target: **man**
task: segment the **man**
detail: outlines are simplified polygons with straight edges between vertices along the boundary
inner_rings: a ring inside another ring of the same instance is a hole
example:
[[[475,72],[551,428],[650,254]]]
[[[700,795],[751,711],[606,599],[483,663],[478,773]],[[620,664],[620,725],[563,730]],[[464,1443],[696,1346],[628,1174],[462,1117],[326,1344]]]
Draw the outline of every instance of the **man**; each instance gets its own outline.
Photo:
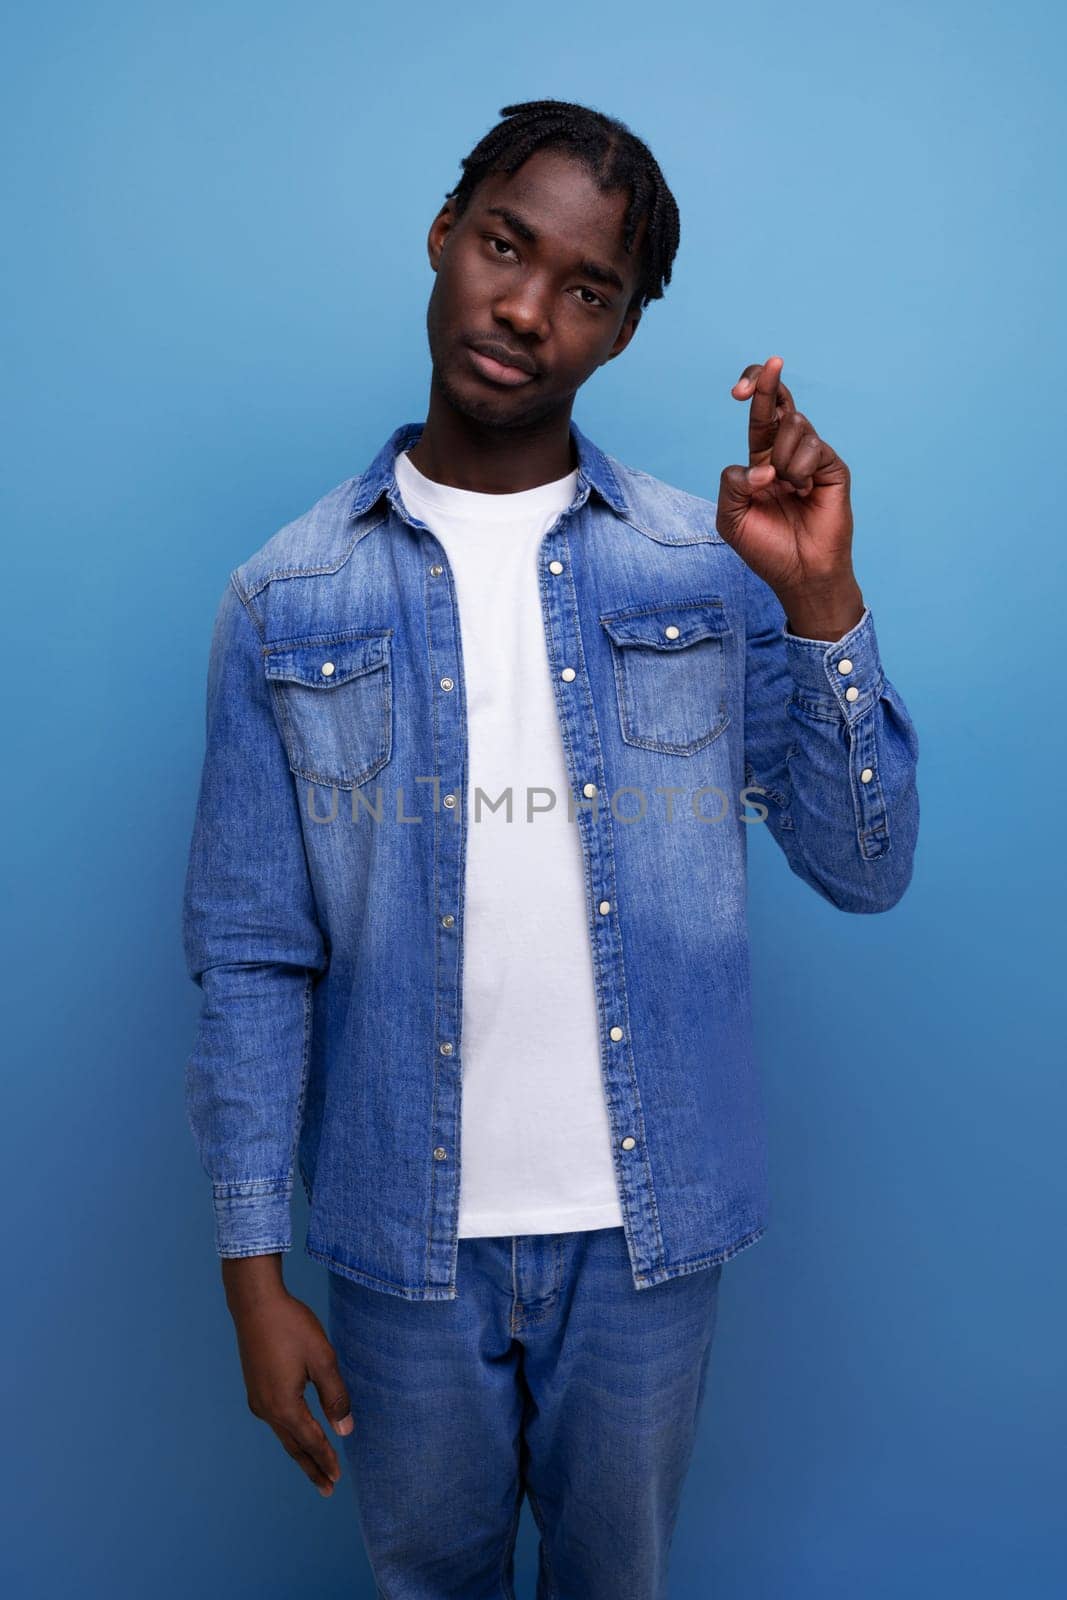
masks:
[[[717,504],[685,493],[605,455],[570,420],[576,390],[632,340],[646,304],[664,293],[678,241],[677,206],[651,153],[623,124],[584,107],[542,100],[513,106],[474,149],[429,231],[431,390],[426,422],[398,427],[365,472],[335,488],[232,573],[217,615],[209,672],[207,746],[184,904],[185,953],[204,1005],[187,1079],[190,1121],[213,1186],[222,1269],[251,1407],[325,1495],[341,1475],[336,1452],[303,1398],[310,1380],[352,1466],[361,1528],[380,1594],[398,1597],[512,1595],[513,1546],[524,1493],[541,1531],[539,1596],[650,1600],[665,1593],[668,1550],[704,1390],[722,1266],[766,1229],[765,1128],[751,1042],[745,894],[747,827],[765,821],[795,873],[843,911],[887,911],[909,885],[918,825],[916,732],[881,665],[872,619],[853,573],[849,470],[795,405],[777,356],[747,367],[731,392],[749,405],[749,462],[723,471]],[[306,1251],[329,1267],[329,1335],[281,1279],[297,1167],[310,1205]]]

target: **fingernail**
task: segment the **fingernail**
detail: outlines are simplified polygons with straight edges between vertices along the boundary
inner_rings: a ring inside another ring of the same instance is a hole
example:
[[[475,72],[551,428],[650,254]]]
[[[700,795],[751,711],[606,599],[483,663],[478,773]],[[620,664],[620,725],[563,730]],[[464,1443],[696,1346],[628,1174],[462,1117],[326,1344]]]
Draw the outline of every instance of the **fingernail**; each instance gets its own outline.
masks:
[[[336,1431],[342,1435],[346,1435],[350,1433],[354,1426],[353,1418],[349,1415],[339,1421],[336,1426]]]

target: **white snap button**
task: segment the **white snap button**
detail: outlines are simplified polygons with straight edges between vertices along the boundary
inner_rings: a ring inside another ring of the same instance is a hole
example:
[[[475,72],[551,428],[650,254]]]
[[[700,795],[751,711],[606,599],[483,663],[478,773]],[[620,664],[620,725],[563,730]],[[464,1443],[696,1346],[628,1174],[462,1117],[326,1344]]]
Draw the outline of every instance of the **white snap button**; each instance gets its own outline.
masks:
[[[610,1028],[610,1036],[612,1040],[617,1041],[621,1040],[624,1036],[623,1029],[617,1025]]]
[[[328,661],[321,665],[321,674],[325,676],[331,676],[335,670],[335,663]]]
[[[456,804],[456,796],[450,793],[445,795],[443,798],[443,805],[447,808],[454,808]]]
[[[859,696],[860,692],[858,688],[853,685],[846,690],[845,697],[850,702],[855,701]]]
[[[664,630],[666,638],[672,639],[679,638],[680,630],[677,626],[672,624],[667,626]]]
[[[446,914],[441,918],[441,922],[444,927],[449,928],[454,925],[455,919],[453,914]]]
[[[838,671],[843,675],[849,674],[853,669],[853,663],[845,657],[838,662]]]
[[[549,564],[549,570],[554,574],[559,574],[564,570],[563,565],[559,560],[552,560]]]
[[[451,1055],[454,1048],[452,1042],[446,1041],[441,1043],[440,1047],[440,1053],[443,1055]]]
[[[435,563],[428,569],[431,576],[436,577],[441,575],[443,571],[442,565]]]
[[[586,783],[583,787],[583,795],[586,797],[592,797],[596,795],[597,791],[596,785],[592,783]]]
[[[628,1150],[629,1150],[635,1147],[636,1141],[632,1136],[626,1136],[621,1142],[622,1148]]]
[[[454,687],[454,681],[451,677],[445,676],[440,681],[440,687],[446,691],[451,691]]]
[[[562,670],[560,675],[563,680],[569,682],[575,678],[576,674],[575,669],[571,667],[567,667]]]
[[[442,1161],[447,1159],[447,1153],[445,1149],[439,1146],[434,1149],[433,1154],[435,1160]]]
[[[871,781],[873,777],[873,771],[869,768],[864,768],[860,775],[861,780],[863,783],[867,783]]]
[[[602,900],[599,904],[598,909],[601,914],[607,914],[611,908],[611,902],[608,900]]]

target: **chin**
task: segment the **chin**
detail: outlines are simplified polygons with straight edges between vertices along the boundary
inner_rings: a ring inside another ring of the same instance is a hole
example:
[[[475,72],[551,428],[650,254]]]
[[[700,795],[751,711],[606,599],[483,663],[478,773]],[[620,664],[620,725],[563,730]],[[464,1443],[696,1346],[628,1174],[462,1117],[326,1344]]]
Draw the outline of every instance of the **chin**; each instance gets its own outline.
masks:
[[[484,425],[506,428],[526,423],[536,414],[520,404],[517,392],[503,389],[497,394],[486,392],[485,386],[479,386],[477,378],[463,374],[463,381],[454,383],[447,372],[435,368],[434,380],[440,392],[452,408],[461,414]]]

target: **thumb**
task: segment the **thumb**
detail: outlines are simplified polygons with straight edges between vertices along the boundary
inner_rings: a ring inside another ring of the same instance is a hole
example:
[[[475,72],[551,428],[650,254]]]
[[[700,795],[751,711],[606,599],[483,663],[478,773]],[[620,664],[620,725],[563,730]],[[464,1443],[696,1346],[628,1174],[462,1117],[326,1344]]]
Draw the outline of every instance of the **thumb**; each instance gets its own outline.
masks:
[[[353,1431],[355,1423],[352,1417],[348,1392],[331,1346],[310,1374],[325,1416],[338,1435],[347,1435]]]
[[[727,540],[739,531],[755,493],[767,487],[776,477],[775,469],[769,462],[752,467],[737,465],[729,466],[722,472],[717,506],[716,529]]]

